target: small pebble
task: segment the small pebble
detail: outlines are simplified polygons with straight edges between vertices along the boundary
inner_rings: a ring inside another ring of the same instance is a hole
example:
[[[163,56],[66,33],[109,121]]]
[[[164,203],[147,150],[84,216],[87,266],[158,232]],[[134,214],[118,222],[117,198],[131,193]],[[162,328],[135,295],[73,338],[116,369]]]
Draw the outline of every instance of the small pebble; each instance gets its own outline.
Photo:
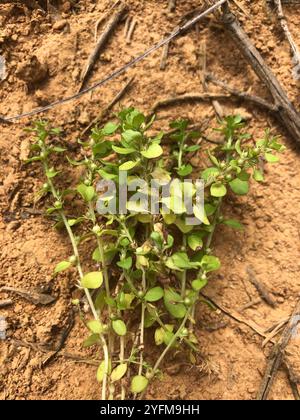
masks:
[[[68,23],[67,20],[60,20],[56,22],[53,25],[53,29],[58,31],[64,29],[64,28],[67,24]]]

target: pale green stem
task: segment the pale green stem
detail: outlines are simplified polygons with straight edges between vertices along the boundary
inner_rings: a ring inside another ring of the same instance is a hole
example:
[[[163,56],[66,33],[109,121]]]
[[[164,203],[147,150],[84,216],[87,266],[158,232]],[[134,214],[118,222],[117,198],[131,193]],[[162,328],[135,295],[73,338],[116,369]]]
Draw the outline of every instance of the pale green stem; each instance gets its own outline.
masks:
[[[73,252],[76,258],[76,264],[80,279],[82,279],[84,275],[80,262],[79,253],[76,241],[72,230],[63,211],[58,209],[58,212],[61,217],[70,239],[71,245],[72,243]],[[100,334],[100,339],[103,350],[105,363],[105,371],[103,379],[102,392],[102,400],[106,400],[106,396],[107,378],[109,366],[109,357],[107,345],[104,335]],[[92,313],[95,320],[100,321],[99,316],[96,310],[89,290],[84,287],[84,291]],[[51,179],[47,175],[47,180],[51,190],[52,195],[55,199],[59,200],[59,195],[58,195]],[[48,171],[48,167],[46,162],[44,160],[43,167],[46,175]]]

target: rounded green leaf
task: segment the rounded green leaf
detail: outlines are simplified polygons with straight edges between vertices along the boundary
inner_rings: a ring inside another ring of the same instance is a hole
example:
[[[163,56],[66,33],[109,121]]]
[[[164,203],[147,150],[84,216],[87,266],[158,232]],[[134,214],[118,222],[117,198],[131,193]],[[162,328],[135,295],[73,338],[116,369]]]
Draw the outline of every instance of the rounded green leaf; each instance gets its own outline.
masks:
[[[102,382],[104,377],[105,371],[105,361],[102,361],[99,366],[97,370],[97,375],[96,373],[97,380],[100,384]],[[109,360],[107,372],[109,375],[109,373],[111,370],[111,363]]]
[[[82,287],[89,289],[96,289],[100,287],[102,285],[103,281],[103,277],[102,272],[98,271],[99,272],[92,272],[88,273],[82,278],[81,283]]]
[[[193,171],[193,167],[189,164],[185,165],[184,165],[178,170],[177,171],[178,175],[184,177],[190,175]]]
[[[99,334],[94,334],[90,335],[83,343],[82,346],[85,348],[91,347],[92,346],[99,342]]]
[[[163,297],[164,293],[164,290],[160,287],[155,287],[151,289],[146,293],[146,294],[144,298],[147,302],[155,302],[159,300]]]
[[[181,302],[181,296],[170,288],[166,290],[165,291],[164,298],[164,302],[165,306],[168,311],[174,318],[179,319],[183,318],[186,314],[186,309],[185,305],[181,303],[177,303],[177,302]]]
[[[100,321],[96,320],[92,320],[87,322],[87,326],[92,333],[97,334],[101,334],[103,331],[103,326]]]
[[[230,186],[233,192],[238,195],[246,195],[249,191],[249,183],[248,181],[244,181],[238,178],[235,179],[229,183]]]
[[[131,268],[132,264],[132,257],[127,257],[129,258],[125,258],[125,259],[118,262],[117,261],[117,265],[121,268],[126,269],[124,270],[129,270]]]
[[[141,153],[144,157],[148,159],[152,159],[160,157],[163,153],[163,149],[162,148],[159,144],[155,143],[152,143],[149,148],[145,151],[142,151]]]
[[[276,156],[270,153],[265,153],[265,160],[266,158],[267,162],[272,163],[277,163],[279,161],[279,157]]]
[[[212,197],[224,197],[226,195],[227,191],[226,186],[220,183],[215,183],[211,185],[211,189],[210,189]]]
[[[201,267],[207,272],[214,271],[218,270],[221,266],[220,259],[214,256],[205,255],[202,259],[201,262]]]
[[[126,155],[136,152],[137,151],[133,148],[125,148],[114,146],[112,146],[112,148],[115,152],[119,154]]]
[[[120,164],[119,170],[122,171],[128,171],[132,169],[138,165],[139,163],[139,161],[128,161],[126,162],[121,165]]]
[[[259,182],[263,182],[264,180],[264,176],[261,170],[255,169],[253,173],[253,177],[255,180],[255,181]]]
[[[199,233],[194,233],[188,236],[188,244],[190,248],[194,251],[195,251],[203,247],[203,242],[202,235]]]
[[[127,328],[124,322],[125,321],[120,320],[116,320],[112,322],[112,325],[113,329],[117,335],[122,336],[126,335],[127,331]]]
[[[77,190],[78,192],[85,201],[88,202],[92,201],[95,195],[95,191],[93,186],[87,186],[83,184],[79,184],[81,185],[78,185]]]
[[[140,393],[144,391],[147,387],[149,382],[147,378],[141,375],[136,375],[138,376],[133,377],[131,384],[131,389],[132,393]]]
[[[207,279],[203,280],[201,279],[197,279],[192,282],[192,288],[196,291],[198,292],[204,288],[207,284]]]
[[[54,271],[56,274],[63,271],[67,269],[72,265],[70,261],[61,261],[61,262],[57,264]]]
[[[123,378],[127,371],[127,367],[128,367],[126,363],[123,363],[119,365],[112,371],[110,378],[112,382],[114,382],[118,381]]]

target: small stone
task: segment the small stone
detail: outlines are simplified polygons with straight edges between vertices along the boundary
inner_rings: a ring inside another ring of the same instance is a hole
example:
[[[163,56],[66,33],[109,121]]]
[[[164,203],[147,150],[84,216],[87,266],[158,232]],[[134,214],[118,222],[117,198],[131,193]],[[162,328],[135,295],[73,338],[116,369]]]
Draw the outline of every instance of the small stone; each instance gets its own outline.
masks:
[[[68,24],[67,20],[66,20],[62,19],[64,20],[59,20],[53,24],[53,29],[58,31],[64,29],[67,24]]]
[[[266,226],[265,225],[264,221],[260,220],[259,219],[256,223],[257,228],[262,229]]]
[[[277,303],[282,304],[285,302],[285,298],[283,297],[279,297],[275,300],[277,300]]]
[[[62,11],[66,13],[70,11],[71,9],[71,5],[70,1],[66,1],[66,3],[65,1],[61,7]]]
[[[86,111],[85,110],[81,112],[78,118],[78,122],[83,125],[89,124],[90,120],[89,115]]]
[[[8,228],[10,231],[14,231],[18,229],[19,228],[21,224],[20,221],[14,221],[10,223],[8,227]]]

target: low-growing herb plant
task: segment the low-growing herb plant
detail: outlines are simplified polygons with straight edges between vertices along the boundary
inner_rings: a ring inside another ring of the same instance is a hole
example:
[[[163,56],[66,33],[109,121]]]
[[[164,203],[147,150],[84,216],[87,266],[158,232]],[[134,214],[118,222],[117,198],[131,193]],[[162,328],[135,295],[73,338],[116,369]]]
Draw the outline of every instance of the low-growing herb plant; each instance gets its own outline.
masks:
[[[202,299],[201,291],[206,285],[212,272],[220,269],[220,262],[212,250],[214,234],[220,223],[236,229],[243,229],[239,221],[223,218],[222,203],[227,194],[246,195],[249,190],[250,177],[259,183],[265,179],[260,169],[262,160],[273,163],[279,161],[274,152],[282,152],[284,148],[267,130],[264,138],[256,141],[244,132],[244,123],[239,116],[227,117],[221,124],[219,130],[224,140],[218,147],[200,152],[209,156],[200,161],[201,168],[194,168],[189,161],[191,154],[201,149],[193,140],[201,137],[201,133],[190,131],[188,121],[182,120],[171,123],[172,133],[151,135],[154,117],[150,120],[137,110],[130,108],[118,113],[118,122],[110,122],[102,128],[94,128],[89,142],[80,142],[84,158],[80,162],[67,157],[66,165],[81,167],[81,180],[71,179],[65,189],[59,186],[65,184],[66,166],[60,164],[61,170],[54,167],[58,154],[64,157],[67,151],[59,145],[60,130],[49,128],[47,122],[37,122],[31,131],[35,137],[32,147],[33,154],[29,161],[42,163],[45,178],[39,197],[48,195],[51,204],[46,213],[56,218],[56,228],[63,228],[69,237],[73,249],[72,255],[57,263],[54,271],[56,275],[74,266],[77,271],[77,285],[84,295],[91,311],[83,317],[89,335],[83,343],[83,347],[100,346],[103,359],[96,373],[97,380],[102,384],[102,399],[124,399],[130,397],[142,396],[149,383],[160,374],[162,363],[171,349],[186,348],[190,363],[195,363],[199,347],[194,331],[196,305]],[[187,224],[188,210],[180,200],[185,178],[200,178],[204,184],[204,210],[200,213],[193,184],[187,189],[198,224]],[[157,215],[147,208],[151,181],[155,180],[160,186],[168,184],[172,178],[178,178],[170,189],[168,197],[157,196],[162,207]],[[162,352],[154,363],[145,350],[145,335],[147,331]],[[121,188],[126,182],[129,186],[128,196],[132,196],[138,190],[140,201],[127,200],[121,209]],[[71,200],[77,196],[82,204],[75,210]],[[85,245],[87,241],[94,246],[90,256]],[[80,308],[83,299],[77,299],[72,302]],[[128,172],[125,179],[119,176],[122,170]],[[163,149],[164,140],[168,136],[170,140]],[[136,324],[137,313],[140,320]]]

